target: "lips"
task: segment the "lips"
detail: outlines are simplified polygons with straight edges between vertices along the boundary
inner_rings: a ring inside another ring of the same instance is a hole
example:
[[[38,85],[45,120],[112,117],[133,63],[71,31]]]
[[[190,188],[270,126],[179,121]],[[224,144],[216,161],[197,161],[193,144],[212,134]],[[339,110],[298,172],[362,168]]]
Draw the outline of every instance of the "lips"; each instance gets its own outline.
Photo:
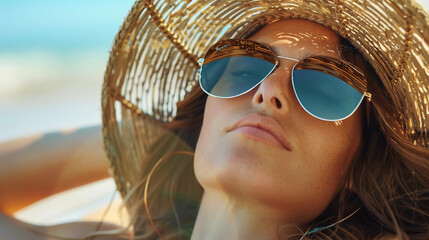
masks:
[[[285,136],[286,136],[283,130],[277,122],[273,118],[254,113],[244,117],[234,124],[231,128],[227,129],[227,132],[240,132],[267,143],[274,146],[281,147],[291,152],[291,147]]]

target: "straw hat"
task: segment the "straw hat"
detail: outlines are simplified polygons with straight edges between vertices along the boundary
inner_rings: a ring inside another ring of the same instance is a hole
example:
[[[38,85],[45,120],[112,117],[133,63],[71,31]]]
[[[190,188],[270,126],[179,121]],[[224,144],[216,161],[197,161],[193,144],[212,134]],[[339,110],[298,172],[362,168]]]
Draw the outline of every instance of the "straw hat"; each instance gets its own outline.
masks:
[[[199,1],[179,0],[138,0],[132,8],[115,39],[105,75],[102,94],[103,130],[106,151],[111,162],[111,170],[122,196],[126,194],[137,180],[142,170],[142,159],[150,153],[152,144],[171,133],[163,127],[162,123],[171,121],[176,115],[176,103],[185,98],[192,88],[198,84],[197,78],[198,62],[208,48],[220,39],[233,38],[244,38],[262,26],[277,19],[286,18],[301,18],[315,21],[332,29],[350,41],[369,61],[377,72],[403,119],[403,133],[417,144],[428,148],[429,112],[429,19],[422,7],[412,0],[216,0]]]

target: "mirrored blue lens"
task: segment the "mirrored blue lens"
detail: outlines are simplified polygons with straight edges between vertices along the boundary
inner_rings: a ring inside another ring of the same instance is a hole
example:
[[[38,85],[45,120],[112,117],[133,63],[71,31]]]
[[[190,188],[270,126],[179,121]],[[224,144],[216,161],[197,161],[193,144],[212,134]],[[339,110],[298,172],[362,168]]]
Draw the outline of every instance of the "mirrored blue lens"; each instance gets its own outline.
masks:
[[[223,58],[203,65],[200,74],[200,85],[204,91],[212,95],[220,97],[234,97],[245,93],[252,89],[256,86],[271,73],[275,66],[275,65],[265,60],[253,57],[243,56],[237,56],[233,57]]]
[[[293,74],[293,85],[297,98],[304,109],[312,115],[320,119],[332,121],[341,120],[351,115],[359,105],[363,98],[363,94],[362,94],[350,85],[338,78],[329,74],[313,70],[302,69],[298,70],[294,69]]]

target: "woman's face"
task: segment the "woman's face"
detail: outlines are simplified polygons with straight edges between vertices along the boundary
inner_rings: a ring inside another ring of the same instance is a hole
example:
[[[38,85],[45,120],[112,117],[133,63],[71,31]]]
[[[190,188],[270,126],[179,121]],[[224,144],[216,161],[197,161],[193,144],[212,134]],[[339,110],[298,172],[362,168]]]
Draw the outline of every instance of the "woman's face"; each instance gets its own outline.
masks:
[[[198,180],[206,191],[220,190],[234,198],[261,204],[270,208],[297,224],[304,224],[318,216],[327,206],[343,185],[346,172],[356,152],[361,139],[361,110],[356,111],[351,117],[339,122],[328,122],[317,119],[307,113],[300,105],[294,93],[291,82],[291,71],[295,62],[281,58],[279,67],[257,87],[248,93],[232,99],[223,99],[208,97],[205,109],[203,124],[195,155],[195,169]],[[266,26],[249,38],[249,39],[270,45],[277,55],[300,59],[313,55],[322,55],[340,58],[338,51],[338,35],[328,28],[307,20],[290,19],[276,22]]]

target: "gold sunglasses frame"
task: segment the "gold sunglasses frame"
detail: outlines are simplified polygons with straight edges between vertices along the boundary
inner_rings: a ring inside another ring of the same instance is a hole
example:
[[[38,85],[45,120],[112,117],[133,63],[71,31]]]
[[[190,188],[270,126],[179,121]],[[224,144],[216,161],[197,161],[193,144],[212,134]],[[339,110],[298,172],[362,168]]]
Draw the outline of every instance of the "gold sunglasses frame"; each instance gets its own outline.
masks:
[[[300,60],[288,57],[276,55],[269,46],[252,40],[244,39],[229,39],[225,40],[222,40],[210,47],[205,56],[199,60],[201,70],[202,65],[221,59],[236,56],[246,56],[258,58],[274,64],[273,68],[271,71],[261,82],[273,72],[279,65],[279,59],[285,59],[297,62],[293,69],[299,70],[303,69],[319,71],[336,77],[342,80],[354,88],[360,93],[362,94],[362,98],[358,105],[350,115],[341,119],[334,120],[336,121],[342,120],[352,115],[357,108],[362,102],[363,98],[367,96],[367,101],[371,103],[372,95],[367,90],[367,80],[362,71],[353,64],[343,60],[327,56],[311,56]],[[334,121],[332,120],[324,119],[314,115],[307,110],[300,102],[301,106],[311,115],[319,119],[327,121]],[[207,94],[218,97],[207,92],[203,89]],[[254,86],[260,85],[259,83]]]

